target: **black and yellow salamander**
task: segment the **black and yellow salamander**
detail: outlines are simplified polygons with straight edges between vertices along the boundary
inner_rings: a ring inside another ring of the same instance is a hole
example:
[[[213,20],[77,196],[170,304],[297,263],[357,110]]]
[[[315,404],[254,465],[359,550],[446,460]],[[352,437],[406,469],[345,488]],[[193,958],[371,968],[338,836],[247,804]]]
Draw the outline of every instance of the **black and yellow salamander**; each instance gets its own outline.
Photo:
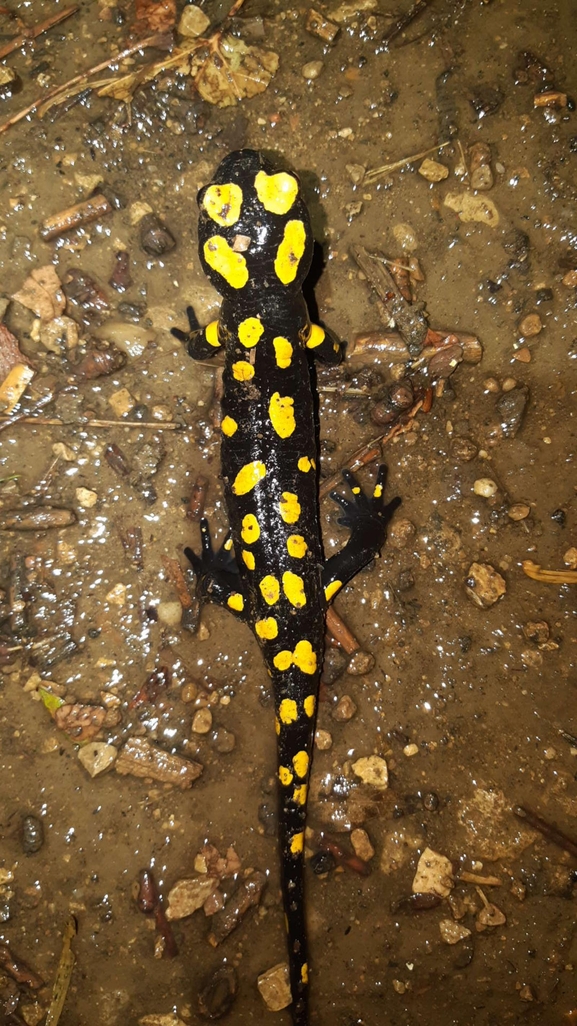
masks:
[[[315,726],[317,695],[323,656],[326,607],[339,589],[374,558],[384,543],[387,524],[400,499],[384,504],[385,467],[379,469],[371,497],[365,495],[350,472],[344,475],[352,498],[332,494],[343,510],[340,522],[352,531],[343,549],[324,562],[318,511],[316,430],[309,358],[335,363],[341,360],[344,347],[330,331],[311,323],[301,289],[312,259],[313,239],[308,212],[295,174],[274,168],[261,153],[247,149],[231,153],[218,166],[213,181],[199,192],[199,253],[205,273],[223,297],[219,319],[200,329],[190,309],[191,331],[173,333],[186,344],[191,357],[202,360],[224,350],[221,467],[231,532],[218,552],[213,552],[207,521],[201,523],[202,555],[185,550],[197,574],[197,588],[201,599],[223,605],[249,624],[262,650],[273,685],[278,740],[279,828],[282,888],[287,925],[293,1026],[306,1026],[309,975],[303,891],[303,857],[307,794]]]

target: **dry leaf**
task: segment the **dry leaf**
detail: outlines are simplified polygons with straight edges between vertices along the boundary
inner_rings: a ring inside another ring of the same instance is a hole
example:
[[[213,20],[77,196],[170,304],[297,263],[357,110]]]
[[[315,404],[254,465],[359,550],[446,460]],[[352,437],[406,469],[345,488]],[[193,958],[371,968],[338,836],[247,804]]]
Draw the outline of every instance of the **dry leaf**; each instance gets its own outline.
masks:
[[[49,321],[63,313],[66,303],[66,299],[61,287],[61,283],[53,266],[52,264],[33,270],[30,276],[24,283],[21,289],[13,295],[12,299],[31,310],[43,321]]]
[[[135,0],[135,22],[132,30],[137,32],[137,38],[157,34],[164,34],[170,32],[174,25],[176,18],[176,0]]]
[[[66,733],[76,742],[80,743],[94,738],[99,732],[106,716],[106,710],[100,706],[94,706],[78,704],[62,704],[54,713],[54,719],[57,727]]]
[[[16,338],[4,324],[0,323],[0,380],[4,380],[12,368],[18,365],[27,364],[28,360],[20,350],[18,342]]]
[[[233,105],[246,97],[250,98],[266,89],[278,67],[279,57],[275,52],[247,45],[240,39],[229,36],[213,37],[208,54],[205,47],[199,48],[192,61],[191,72],[198,90],[202,98],[211,103],[223,107]]]

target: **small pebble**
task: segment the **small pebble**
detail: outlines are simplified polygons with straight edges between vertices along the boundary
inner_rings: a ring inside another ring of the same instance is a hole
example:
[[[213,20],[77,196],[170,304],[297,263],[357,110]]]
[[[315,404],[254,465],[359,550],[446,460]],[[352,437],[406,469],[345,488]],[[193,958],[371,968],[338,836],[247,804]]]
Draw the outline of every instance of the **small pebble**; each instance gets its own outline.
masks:
[[[279,963],[257,977],[258,990],[268,1009],[272,1011],[278,1011],[289,1006],[292,1000],[289,981],[288,967],[286,963]]]
[[[89,742],[81,747],[78,752],[78,759],[89,774],[93,778],[101,775],[113,766],[119,753],[115,747],[104,742]]]
[[[476,495],[488,498],[494,497],[498,490],[498,486],[494,481],[488,478],[482,478],[475,480],[473,486],[473,490]]]
[[[209,732],[212,726],[212,714],[209,708],[205,706],[205,708],[198,709],[193,718],[192,725],[192,732],[199,734],[205,734]]]
[[[324,684],[331,686],[344,673],[347,666],[347,657],[341,649],[331,646],[326,649],[323,664],[321,679]]]
[[[323,69],[323,61],[311,61],[302,66],[301,73],[303,78],[308,81],[312,81],[318,78]]]
[[[94,506],[98,500],[98,496],[97,493],[89,489],[82,487],[78,487],[75,492],[77,503],[82,508],[90,508]]]
[[[542,644],[548,640],[550,635],[550,629],[548,623],[543,620],[531,620],[523,624],[522,629],[524,637],[529,641],[532,641],[537,644]]]
[[[577,569],[577,548],[571,547],[564,553],[563,558],[563,562],[571,569]]]
[[[469,462],[477,456],[478,452],[478,448],[473,442],[466,438],[456,437],[451,443],[451,451],[457,460],[464,462]]]
[[[526,315],[520,322],[518,326],[520,336],[525,337],[532,337],[538,335],[542,329],[542,322],[540,316],[533,312],[532,314]]]
[[[106,602],[112,605],[123,606],[126,602],[127,586],[121,583],[118,583],[109,591],[105,597]]]
[[[478,191],[488,191],[493,187],[494,179],[490,165],[482,165],[471,172],[470,179],[471,189]]]
[[[483,381],[483,386],[485,390],[489,392],[496,393],[500,391],[500,387],[498,381],[493,377],[489,377]]]
[[[531,1002],[535,1000],[534,995],[530,986],[528,985],[523,985],[519,990],[519,998],[526,1002]]]
[[[438,810],[439,806],[439,799],[438,795],[434,792],[428,792],[423,795],[422,800],[423,806],[426,811],[434,812]]]
[[[519,362],[524,363],[530,363],[532,358],[530,350],[526,347],[522,347],[513,354],[513,359]]]
[[[157,607],[158,620],[166,625],[176,627],[181,623],[183,610],[179,601],[167,601],[158,603]]]
[[[566,273],[562,279],[562,284],[568,287],[577,287],[577,270],[571,270]]]
[[[366,168],[364,165],[356,164],[348,164],[345,166],[351,183],[356,186],[360,185],[366,172]]]
[[[530,513],[530,506],[524,503],[516,503],[508,507],[507,514],[511,520],[518,521],[526,519]]]
[[[176,242],[172,234],[168,228],[154,213],[144,215],[140,222],[140,244],[145,253],[154,257],[159,257],[173,250],[176,246]]]
[[[44,843],[44,829],[42,820],[33,815],[28,815],[22,820],[21,835],[22,850],[27,855],[35,854],[40,851]]]
[[[357,705],[349,695],[343,695],[339,700],[337,704],[332,711],[332,715],[335,720],[344,722],[351,720],[357,711]]]
[[[356,854],[363,862],[368,862],[374,857],[375,851],[371,843],[369,836],[365,830],[361,828],[356,828],[351,833],[351,843]]]
[[[182,36],[190,38],[195,38],[201,36],[210,24],[210,19],[201,8],[192,4],[188,4],[183,10],[178,27],[178,33]]]
[[[386,760],[380,756],[372,755],[373,756],[363,757],[355,761],[352,765],[352,769],[355,775],[359,777],[363,783],[368,784],[385,790],[388,786],[388,770]]]
[[[439,922],[439,928],[442,939],[446,944],[452,945],[458,943],[471,935],[471,930],[464,926],[450,919],[444,919]]]
[[[329,750],[332,746],[333,742],[332,735],[328,731],[321,729],[317,729],[315,735],[315,745],[320,750]]]
[[[181,690],[180,695],[183,702],[188,703],[195,701],[199,692],[199,685],[195,682],[191,681],[184,684]]]
[[[416,532],[415,526],[408,518],[395,518],[389,528],[388,533],[388,542],[390,546],[395,549],[401,549],[407,546],[411,540],[415,538]]]
[[[509,377],[503,380],[502,387],[503,392],[509,392],[517,386],[517,380],[511,377]]]
[[[403,749],[403,754],[407,757],[412,757],[418,754],[419,748],[416,743],[411,743],[406,745]]]
[[[471,602],[481,608],[486,609],[495,604],[506,592],[506,583],[503,577],[489,564],[473,563],[469,568],[465,582],[465,591]]]
[[[420,166],[418,170],[422,177],[431,182],[439,182],[449,177],[449,169],[440,163],[429,158],[425,158]]]
[[[236,739],[233,733],[228,731],[223,728],[219,728],[213,735],[213,740],[217,751],[221,754],[228,754],[234,750],[236,743]]]
[[[361,676],[370,672],[373,668],[375,664],[375,657],[370,653],[363,652],[362,650],[353,653],[349,660],[347,667],[348,674],[354,676]]]
[[[558,756],[557,750],[553,746],[544,750],[544,758],[549,761],[554,761]]]
[[[521,652],[521,663],[528,668],[538,670],[541,668],[543,661],[543,657],[540,651],[537,651],[530,649]]]

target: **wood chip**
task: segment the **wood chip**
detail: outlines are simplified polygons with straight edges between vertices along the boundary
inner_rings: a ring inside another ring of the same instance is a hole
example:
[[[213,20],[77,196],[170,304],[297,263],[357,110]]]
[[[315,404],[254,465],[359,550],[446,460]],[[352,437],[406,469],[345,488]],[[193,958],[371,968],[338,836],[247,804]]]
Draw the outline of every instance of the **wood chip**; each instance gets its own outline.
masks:
[[[143,738],[134,737],[129,739],[119,753],[115,766],[116,772],[122,775],[131,775],[143,778],[149,777],[161,782],[176,784],[183,789],[190,787],[203,771],[203,766],[198,763],[167,752]]]

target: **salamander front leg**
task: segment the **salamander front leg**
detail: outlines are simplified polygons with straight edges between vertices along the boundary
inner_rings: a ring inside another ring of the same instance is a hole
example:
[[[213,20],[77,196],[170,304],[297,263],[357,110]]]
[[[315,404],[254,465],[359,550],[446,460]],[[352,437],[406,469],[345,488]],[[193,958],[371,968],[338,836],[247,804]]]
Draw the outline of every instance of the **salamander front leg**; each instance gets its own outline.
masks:
[[[219,336],[219,324],[217,320],[210,322],[205,328],[200,328],[193,306],[187,306],[187,314],[190,328],[188,332],[175,328],[171,328],[171,334],[186,345],[188,353],[193,359],[202,360],[211,358],[223,346]]]
[[[190,548],[185,548],[185,554],[191,563],[196,575],[196,593],[201,602],[209,602],[221,605],[243,619],[245,618],[245,599],[236,561],[232,552],[232,540],[229,532],[220,548],[215,553],[212,545],[208,521],[204,518],[200,521],[201,539],[201,555],[199,556]]]
[[[397,496],[385,505],[384,500],[384,493],[387,471],[386,465],[380,465],[371,498],[363,492],[355,476],[348,470],[343,471],[343,477],[352,492],[353,498],[349,500],[336,492],[331,492],[331,497],[340,505],[344,515],[337,521],[351,530],[351,536],[343,549],[328,559],[323,570],[323,585],[327,602],[380,552],[386,537],[387,525],[402,501]]]
[[[342,342],[334,332],[327,328],[323,328],[319,325],[313,324],[309,324],[304,331],[303,338],[306,349],[310,351],[315,358],[326,364],[339,364],[343,359],[346,343]]]

